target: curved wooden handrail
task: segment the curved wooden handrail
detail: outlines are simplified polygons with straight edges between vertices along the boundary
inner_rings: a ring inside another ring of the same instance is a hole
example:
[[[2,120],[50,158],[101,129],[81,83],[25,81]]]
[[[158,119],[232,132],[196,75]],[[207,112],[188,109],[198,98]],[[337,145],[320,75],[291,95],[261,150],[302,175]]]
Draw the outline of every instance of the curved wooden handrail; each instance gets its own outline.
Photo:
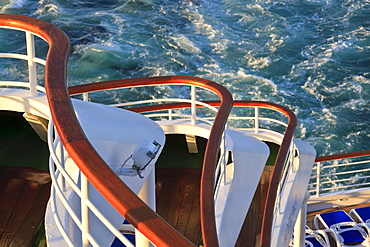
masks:
[[[274,209],[275,205],[278,187],[282,174],[287,155],[289,151],[291,140],[292,140],[297,123],[297,117],[292,111],[285,107],[270,102],[258,101],[250,101],[236,100],[233,105],[240,107],[260,107],[274,110],[283,113],[288,119],[288,124],[284,134],[283,140],[280,146],[277,157],[275,161],[274,167],[266,198],[265,207],[262,222],[262,226],[260,240],[260,246],[266,247],[270,247],[271,243],[271,235]],[[153,106],[136,107],[130,110],[141,112],[173,108],[177,108],[190,107],[190,104],[186,103],[170,103],[168,104],[164,104]],[[219,106],[220,102],[216,101],[203,101],[212,106]]]
[[[274,165],[274,169],[271,178],[267,193],[264,211],[262,220],[262,224],[260,240],[260,246],[265,247],[271,247],[271,236],[274,210],[278,188],[282,175],[287,156],[297,123],[297,118],[295,114],[289,109],[280,105],[273,103],[269,102],[253,101],[235,101],[233,106],[239,106],[260,107],[274,110],[279,112],[285,115],[288,120],[288,124],[284,133],[283,139],[278,151],[278,153]]]
[[[49,49],[46,60],[45,75],[45,86],[49,105],[52,117],[56,128],[67,151],[78,166],[88,179],[103,196],[133,225],[157,246],[195,246],[162,219],[131,191],[114,173],[96,151],[86,137],[80,125],[74,112],[67,88],[66,71],[70,47],[69,39],[60,29],[48,23],[32,18],[23,16],[4,14],[0,14],[0,25],[17,29],[29,31],[41,37],[47,41],[49,45]]]
[[[363,151],[359,151],[346,153],[330,155],[317,157],[315,160],[315,162],[319,162],[335,160],[340,159],[352,158],[365,156],[369,156],[370,154],[370,150],[365,150]]]
[[[173,84],[194,85],[208,89],[216,93],[220,98],[219,109],[214,121],[206,148],[203,165],[200,187],[200,197],[201,223],[203,242],[204,246],[218,246],[218,240],[215,220],[214,201],[214,176],[217,163],[217,155],[213,155],[218,152],[220,147],[221,139],[233,102],[230,92],[222,86],[211,81],[198,78],[183,76],[166,76],[162,77],[140,78],[106,81],[69,87],[70,94],[78,94],[95,91],[128,87]]]
[[[260,241],[260,246],[266,247],[270,247],[271,243],[271,235],[274,209],[275,205],[278,187],[282,174],[287,155],[289,151],[291,140],[292,140],[297,123],[297,119],[295,114],[287,108],[270,102],[258,101],[250,101],[236,100],[233,105],[240,107],[260,107],[274,110],[283,113],[288,119],[288,124],[284,134],[283,140],[280,146],[277,157],[275,161],[274,167],[266,198],[265,207],[262,221],[262,225]],[[179,108],[190,107],[190,103],[170,103],[166,104],[162,104],[153,106],[136,107],[129,110],[137,112],[153,111],[173,108],[171,109]],[[221,102],[217,101],[203,101],[212,106],[219,106]]]
[[[261,107],[271,109],[283,113],[288,119],[288,125],[285,131],[282,143],[279,149],[277,157],[275,162],[274,169],[269,186],[267,194],[264,213],[262,223],[262,227],[260,241],[260,246],[270,246],[273,217],[274,208],[276,199],[279,182],[281,178],[284,166],[289,149],[291,140],[292,140],[297,123],[297,119],[295,114],[287,108],[270,102],[256,101],[248,101],[238,100],[233,103],[234,106],[243,107]],[[144,112],[154,111],[168,109],[187,108],[191,106],[190,103],[185,103],[181,102],[179,103],[170,103],[136,107],[130,108],[130,110],[141,113]],[[77,94],[87,92],[91,89],[95,91],[100,89],[91,85],[83,85],[70,88],[70,93]],[[220,106],[220,101],[203,101],[212,106]],[[111,87],[103,87],[106,89],[111,89]]]
[[[45,76],[45,86],[51,113],[57,130],[68,153],[88,179],[105,198],[132,224],[157,246],[194,246],[161,218],[134,194],[113,172],[92,146],[86,137],[75,115],[69,93],[94,91],[95,83],[71,87],[67,92],[66,85],[66,67],[70,46],[68,37],[58,28],[48,23],[29,17],[6,14],[0,14],[0,25],[29,31],[45,39],[49,44],[49,51],[46,59]],[[212,128],[206,150],[201,181],[201,211],[203,239],[205,246],[218,246],[217,234],[215,225],[213,192],[214,182],[214,172],[216,164],[216,155],[212,155],[218,152],[224,127],[233,102],[231,95],[224,87],[210,81],[202,79],[182,76],[169,76],[165,77],[143,78],[110,81],[99,83],[99,87],[104,85],[105,89],[120,88],[123,84],[128,87],[161,84],[177,84],[194,85],[209,89],[217,93],[221,100],[219,110]],[[284,136],[283,142],[280,148],[269,188],[262,227],[261,246],[270,246],[272,215],[278,186],[285,160],[286,155],[280,155],[288,152],[290,140],[292,139],[296,123],[295,115],[289,110],[276,104],[268,103],[268,108],[277,110],[285,114],[290,120]],[[266,102],[237,101],[234,105],[266,106]]]

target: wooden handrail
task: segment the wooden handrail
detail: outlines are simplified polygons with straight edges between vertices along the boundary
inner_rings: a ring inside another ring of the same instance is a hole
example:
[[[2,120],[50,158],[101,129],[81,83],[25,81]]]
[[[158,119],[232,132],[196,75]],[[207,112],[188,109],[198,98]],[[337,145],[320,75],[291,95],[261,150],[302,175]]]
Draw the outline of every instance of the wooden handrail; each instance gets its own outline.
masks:
[[[296,115],[289,109],[279,105],[270,102],[258,101],[248,101],[238,100],[233,103],[234,106],[243,107],[260,107],[274,110],[283,113],[288,119],[288,125],[285,131],[282,143],[280,146],[277,157],[275,161],[274,168],[268,189],[262,223],[260,242],[260,246],[266,247],[270,247],[271,243],[271,235],[274,209],[275,205],[278,187],[282,174],[287,155],[289,151],[291,140],[292,140],[297,123]],[[190,103],[171,103],[167,104],[163,104],[151,106],[136,107],[130,110],[138,112],[152,111],[164,109],[190,107]],[[220,102],[218,101],[203,101],[212,106],[219,106]]]
[[[160,217],[131,191],[114,173],[96,151],[86,137],[75,115],[67,88],[66,71],[70,47],[69,39],[60,29],[48,23],[32,18],[23,16],[4,14],[0,14],[0,25],[32,32],[46,40],[49,45],[49,49],[46,60],[45,75],[45,86],[49,105],[52,117],[59,135],[67,151],[80,169],[95,187],[116,209],[121,214],[153,243],[158,246],[195,246]]]
[[[270,247],[271,243],[271,236],[274,210],[278,187],[282,174],[287,155],[289,151],[291,140],[292,140],[297,123],[296,115],[289,109],[279,105],[270,102],[256,101],[246,101],[238,100],[233,103],[234,106],[243,107],[260,107],[274,110],[283,113],[288,119],[288,124],[284,134],[283,140],[280,146],[275,162],[274,167],[266,198],[265,207],[262,222],[262,226],[260,240],[260,246],[266,247]],[[153,106],[136,107],[130,110],[141,112],[172,108],[190,107],[190,103],[170,103],[168,104],[164,104]],[[220,102],[216,101],[203,101],[212,106],[219,106]]]
[[[78,94],[95,91],[128,87],[172,84],[194,85],[211,90],[219,96],[221,100],[219,103],[219,109],[214,121],[206,148],[203,164],[200,186],[200,202],[201,224],[203,243],[206,246],[218,246],[218,240],[215,220],[214,201],[214,176],[217,163],[217,154],[220,148],[221,138],[230,112],[233,104],[232,96],[229,91],[220,85],[208,80],[198,78],[183,76],[165,76],[163,77],[140,78],[116,80],[73,86],[69,88],[70,94]]]
[[[291,140],[292,140],[297,123],[296,115],[289,109],[279,105],[270,102],[256,101],[244,101],[240,100],[238,101],[234,101],[233,105],[240,107],[260,107],[274,110],[283,113],[288,119],[288,125],[285,131],[282,143],[279,149],[277,157],[275,162],[274,169],[269,186],[267,194],[263,218],[262,223],[262,227],[260,241],[260,246],[268,247],[271,243],[271,235],[274,209],[279,182],[281,178],[287,155],[289,151]],[[170,103],[136,107],[130,108],[130,110],[137,112],[147,112],[167,109],[188,108],[192,104],[180,102],[181,103]],[[70,92],[75,94],[87,92],[87,89],[82,85],[73,88]],[[220,106],[220,101],[202,101],[212,106]],[[90,87],[92,86],[86,85],[86,87]],[[95,88],[94,91],[99,89]]]
[[[335,160],[341,159],[352,158],[356,157],[369,156],[370,154],[370,150],[366,150],[364,151],[359,151],[346,153],[330,155],[317,157],[315,160],[315,162],[319,162]]]
[[[46,58],[45,77],[45,85],[51,114],[57,130],[68,153],[88,179],[105,198],[132,224],[157,246],[194,246],[189,241],[174,229],[143,202],[118,178],[96,151],[86,137],[75,115],[69,94],[83,91],[87,92],[96,90],[117,88],[161,84],[177,84],[194,85],[212,90],[217,93],[221,100],[219,107],[207,146],[203,166],[201,181],[201,221],[204,246],[218,246],[218,242],[215,221],[213,193],[214,183],[214,173],[217,161],[215,153],[219,150],[222,135],[233,101],[229,92],[223,87],[210,81],[197,78],[181,76],[174,76],[118,80],[99,83],[99,89],[94,89],[98,84],[90,84],[71,87],[67,90],[66,77],[67,60],[69,55],[70,47],[68,37],[58,28],[48,23],[29,17],[6,14],[0,14],[0,25],[29,31],[45,39],[49,45],[49,51]],[[296,124],[296,117],[290,110],[275,104],[263,102],[239,101],[234,104],[240,106],[246,105],[263,107],[277,110],[283,113],[288,117],[289,121],[278,155],[268,192],[263,220],[261,239],[261,246],[270,246],[273,208],[275,203],[277,189],[286,157]]]

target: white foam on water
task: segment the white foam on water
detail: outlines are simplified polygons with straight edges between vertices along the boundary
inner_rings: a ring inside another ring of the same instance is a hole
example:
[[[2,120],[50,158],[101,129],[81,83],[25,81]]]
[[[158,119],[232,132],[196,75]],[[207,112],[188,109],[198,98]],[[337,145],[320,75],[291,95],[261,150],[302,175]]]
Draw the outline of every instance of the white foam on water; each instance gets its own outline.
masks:
[[[265,100],[284,105],[298,114],[299,122],[297,136],[316,146],[319,155],[362,149],[364,143],[370,139],[367,127],[369,123],[365,116],[370,112],[370,71],[370,24],[369,17],[370,1],[292,0],[266,1],[253,0],[246,2],[231,0],[216,1],[176,0],[80,1],[44,0],[0,0],[0,12],[27,15],[45,20],[61,27],[71,39],[73,45],[68,70],[70,85],[96,81],[145,76],[178,75],[198,76],[222,84],[230,90],[236,100]],[[99,100],[120,102],[121,93],[99,95]],[[168,87],[150,91],[153,97],[169,94]],[[139,97],[146,92],[135,91]],[[17,72],[7,70],[2,73],[13,73]],[[174,92],[182,95],[182,90]]]

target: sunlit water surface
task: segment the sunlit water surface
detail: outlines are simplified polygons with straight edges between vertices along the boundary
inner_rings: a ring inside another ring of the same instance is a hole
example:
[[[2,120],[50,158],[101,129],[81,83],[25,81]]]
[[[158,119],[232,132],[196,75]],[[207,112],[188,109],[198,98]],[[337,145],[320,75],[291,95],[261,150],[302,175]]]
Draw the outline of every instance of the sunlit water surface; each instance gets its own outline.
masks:
[[[30,16],[52,23],[63,30],[70,37],[72,48],[68,71],[69,84],[74,85],[105,80],[150,76],[177,75],[195,76],[215,81],[229,89],[235,99],[272,101],[292,109],[298,115],[299,123],[296,136],[312,144],[320,155],[369,149],[370,133],[370,1],[342,0],[259,1],[221,0],[131,0],[126,1],[112,0],[81,1],[49,0],[0,0],[0,12]],[[103,94],[95,96],[95,101],[120,101],[119,94]]]

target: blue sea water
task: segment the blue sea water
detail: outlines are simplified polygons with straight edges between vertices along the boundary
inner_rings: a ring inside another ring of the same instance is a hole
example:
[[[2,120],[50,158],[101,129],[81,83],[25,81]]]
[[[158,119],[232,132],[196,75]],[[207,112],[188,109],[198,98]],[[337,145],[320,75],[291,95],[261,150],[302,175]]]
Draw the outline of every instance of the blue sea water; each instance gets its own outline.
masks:
[[[290,108],[297,114],[299,121],[296,137],[305,140],[315,147],[319,155],[370,149],[370,1],[362,0],[216,0],[49,0],[0,0],[0,13],[20,14],[37,18],[52,23],[62,29],[70,37],[72,48],[68,70],[69,85],[73,85],[98,81],[148,76],[179,75],[195,76],[215,81],[229,89],[235,99],[271,101]],[[106,94],[95,100],[105,101]]]

